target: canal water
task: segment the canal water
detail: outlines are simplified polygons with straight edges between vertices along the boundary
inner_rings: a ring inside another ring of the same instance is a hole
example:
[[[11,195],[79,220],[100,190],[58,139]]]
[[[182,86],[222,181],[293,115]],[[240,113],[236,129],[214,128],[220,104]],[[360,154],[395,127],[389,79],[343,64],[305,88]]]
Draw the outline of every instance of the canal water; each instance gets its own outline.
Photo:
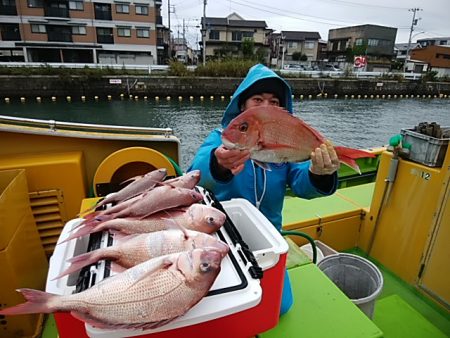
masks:
[[[175,134],[181,141],[181,169],[186,170],[199,146],[212,129],[220,126],[221,118],[227,102],[206,100],[202,102],[198,101],[146,101],[124,100],[122,101],[76,102],[10,103],[0,103],[0,114],[4,115],[71,122],[172,128]],[[296,115],[318,130],[335,144],[358,148],[368,148],[386,145],[390,137],[401,132],[401,128],[412,128],[420,122],[436,122],[442,126],[450,126],[450,99],[406,99],[346,100],[342,99],[294,100],[294,110]]]

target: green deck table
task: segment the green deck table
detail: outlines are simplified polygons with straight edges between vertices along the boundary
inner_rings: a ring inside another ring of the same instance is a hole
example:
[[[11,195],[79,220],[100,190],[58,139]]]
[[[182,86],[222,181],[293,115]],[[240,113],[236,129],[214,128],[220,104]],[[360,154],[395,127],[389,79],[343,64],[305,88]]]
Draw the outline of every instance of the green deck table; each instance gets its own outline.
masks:
[[[308,264],[297,267],[288,270],[294,294],[294,304],[290,311],[281,317],[278,326],[258,336],[262,338],[298,338],[370,338],[383,337],[382,331],[355,305],[351,301],[315,264]]]

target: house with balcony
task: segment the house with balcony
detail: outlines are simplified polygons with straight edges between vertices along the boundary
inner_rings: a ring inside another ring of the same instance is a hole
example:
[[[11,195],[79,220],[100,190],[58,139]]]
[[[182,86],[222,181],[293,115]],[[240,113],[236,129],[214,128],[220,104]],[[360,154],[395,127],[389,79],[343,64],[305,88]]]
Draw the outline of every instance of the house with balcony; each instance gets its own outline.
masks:
[[[411,50],[415,48],[420,47],[420,44],[416,42],[417,43],[413,43],[409,44],[409,49],[408,47],[408,43],[398,43],[394,45],[394,57],[397,61],[404,62],[405,62],[407,54],[411,52]]]
[[[4,0],[0,6],[0,61],[53,62],[121,64],[152,64],[157,62],[157,32],[162,26],[161,10],[162,0],[125,0],[121,1],[105,0],[89,2],[81,0]]]
[[[418,39],[417,42],[421,47],[434,46],[432,45],[443,46],[450,46],[450,37],[436,37],[432,38],[428,38]]]
[[[368,24],[364,25],[354,26],[329,30],[328,43],[328,61],[337,64],[341,66],[347,63],[353,63],[354,56],[367,56],[367,71],[389,71],[391,66],[391,61],[394,54],[394,46],[397,32],[397,28]]]
[[[318,32],[298,31],[282,31],[279,33],[271,33],[270,40],[272,64],[281,67],[281,63],[286,64],[290,64],[301,63],[310,65],[317,61],[322,50],[321,37]]]
[[[202,17],[202,28],[205,23],[205,46],[202,46],[202,52],[205,47],[206,59],[219,59],[223,57],[242,57],[245,53],[242,48],[244,40],[250,40],[253,44],[254,52],[269,57],[269,51],[268,37],[272,30],[268,28],[265,21],[253,20],[246,20],[237,14],[233,13],[228,16],[223,18],[217,17],[206,17],[203,23]]]
[[[436,45],[429,45],[425,47],[414,48],[410,53],[410,63],[407,67],[414,67],[413,69],[407,68],[407,71],[421,72],[423,69],[417,69],[417,63],[425,64],[426,70],[431,71],[436,71],[438,77],[446,76],[450,76],[450,46],[442,45],[444,46]]]

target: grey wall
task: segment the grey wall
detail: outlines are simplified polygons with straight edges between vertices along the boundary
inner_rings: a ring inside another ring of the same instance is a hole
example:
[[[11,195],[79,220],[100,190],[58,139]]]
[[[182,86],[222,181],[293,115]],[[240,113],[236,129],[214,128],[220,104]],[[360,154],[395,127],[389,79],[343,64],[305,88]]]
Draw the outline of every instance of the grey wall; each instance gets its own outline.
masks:
[[[126,96],[130,95],[147,96],[151,98],[155,96],[165,97],[169,95],[173,97],[178,96],[227,96],[232,95],[242,79],[238,78],[205,78],[197,77],[193,78],[133,76],[127,77],[111,77],[95,78],[69,77],[61,78],[57,76],[0,76],[0,99],[25,97],[29,98],[54,96],[59,97],[72,96],[75,100],[83,95],[87,97],[99,96],[100,99],[106,99],[108,94],[117,99],[122,93]],[[292,85],[294,96],[305,95],[316,95],[321,93],[320,88],[330,96],[335,94],[342,95],[435,95],[443,94],[450,95],[450,83],[439,83],[411,81],[354,80],[332,79],[312,79],[308,78],[292,79],[286,79]],[[110,84],[110,79],[120,79],[122,84]]]

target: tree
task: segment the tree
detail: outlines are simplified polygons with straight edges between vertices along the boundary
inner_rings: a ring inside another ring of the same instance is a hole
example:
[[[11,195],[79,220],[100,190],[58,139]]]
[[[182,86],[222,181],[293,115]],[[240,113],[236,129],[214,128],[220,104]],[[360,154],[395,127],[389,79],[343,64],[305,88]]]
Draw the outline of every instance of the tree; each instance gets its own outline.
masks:
[[[243,54],[244,59],[252,59],[254,56],[254,40],[252,39],[247,39],[249,38],[242,40],[241,46],[241,50]]]
[[[295,61],[299,61],[301,59],[302,53],[300,52],[294,52],[292,55],[292,59]]]

